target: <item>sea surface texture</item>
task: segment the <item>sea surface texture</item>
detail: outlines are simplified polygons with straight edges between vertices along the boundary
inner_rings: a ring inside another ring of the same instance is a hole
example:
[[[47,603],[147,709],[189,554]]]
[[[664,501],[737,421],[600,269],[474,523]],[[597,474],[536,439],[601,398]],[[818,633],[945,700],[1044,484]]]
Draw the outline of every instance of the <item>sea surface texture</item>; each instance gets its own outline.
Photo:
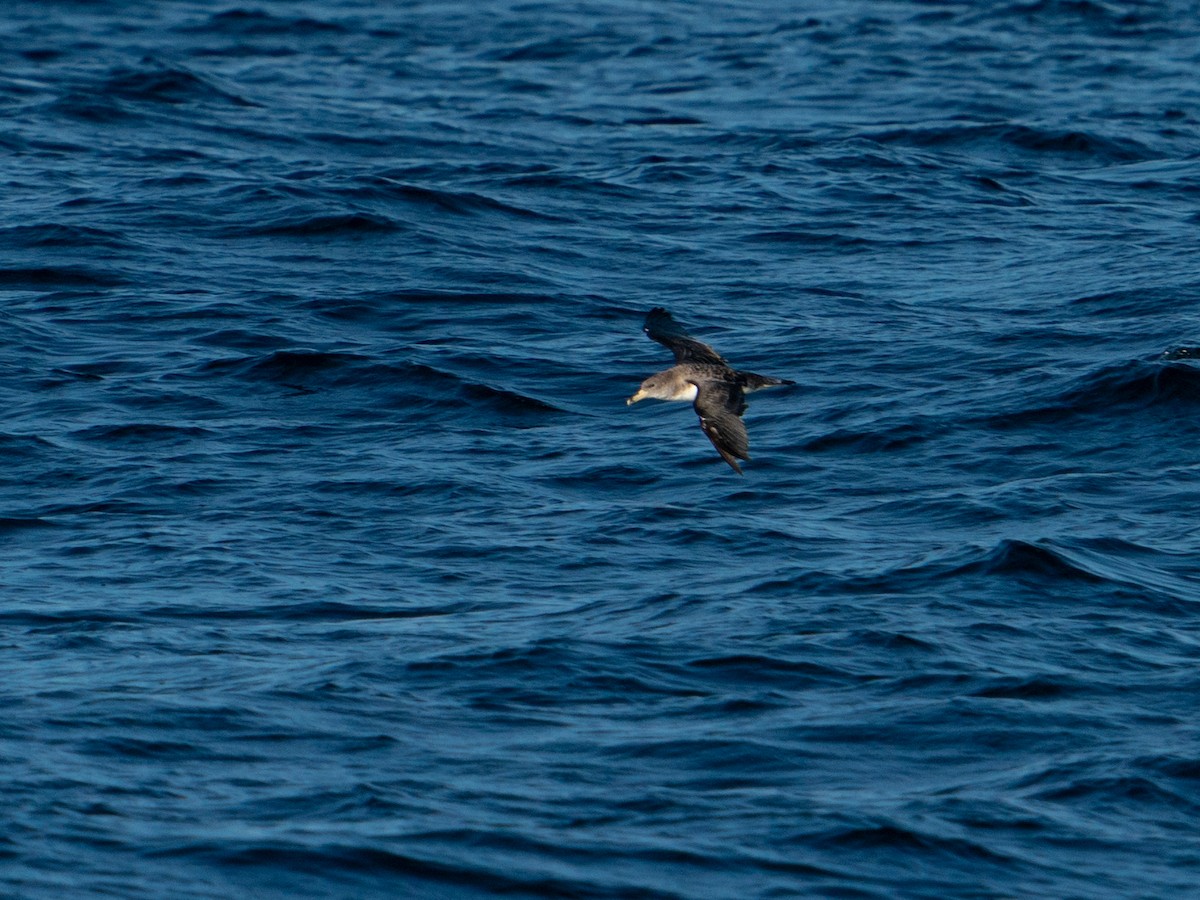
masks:
[[[853,898],[1200,898],[1200,350],[1200,10],[1195,2],[772,2],[764,0],[57,2],[5,4],[0,26],[0,896],[18,898]],[[623,401],[671,356],[640,329],[659,305],[740,367],[798,382],[753,395],[747,415],[752,457],[741,478],[713,451],[689,404]]]

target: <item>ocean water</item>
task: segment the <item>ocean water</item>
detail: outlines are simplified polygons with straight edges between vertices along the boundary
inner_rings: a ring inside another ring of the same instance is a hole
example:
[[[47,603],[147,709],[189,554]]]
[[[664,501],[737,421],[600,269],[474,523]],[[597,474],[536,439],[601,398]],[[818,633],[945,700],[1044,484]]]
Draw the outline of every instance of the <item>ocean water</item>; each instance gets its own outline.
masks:
[[[771,2],[767,0],[404,3],[162,0],[140,4],[59,0],[6,6],[0,16],[0,400],[0,894],[6,897],[1136,898],[1200,897],[1200,350],[1200,7],[1191,2]],[[646,310],[661,305],[736,365],[798,382],[750,398],[751,459],[740,478],[712,451],[687,404],[623,403],[670,355],[640,332]]]

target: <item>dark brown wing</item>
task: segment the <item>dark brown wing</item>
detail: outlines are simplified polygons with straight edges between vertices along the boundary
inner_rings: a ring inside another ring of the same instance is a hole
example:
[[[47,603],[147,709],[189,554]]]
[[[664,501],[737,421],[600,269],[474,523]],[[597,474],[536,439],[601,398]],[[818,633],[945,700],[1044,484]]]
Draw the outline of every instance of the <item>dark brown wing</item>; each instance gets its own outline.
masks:
[[[644,332],[653,340],[667,347],[673,352],[677,364],[691,362],[725,365],[725,361],[712,347],[691,337],[673,318],[669,312],[661,307],[656,307],[647,314],[643,328]]]
[[[737,459],[748,460],[748,435],[741,417],[746,408],[743,391],[737,384],[720,381],[697,382],[697,395],[693,406],[700,419],[701,427],[721,456],[739,474],[743,474]]]

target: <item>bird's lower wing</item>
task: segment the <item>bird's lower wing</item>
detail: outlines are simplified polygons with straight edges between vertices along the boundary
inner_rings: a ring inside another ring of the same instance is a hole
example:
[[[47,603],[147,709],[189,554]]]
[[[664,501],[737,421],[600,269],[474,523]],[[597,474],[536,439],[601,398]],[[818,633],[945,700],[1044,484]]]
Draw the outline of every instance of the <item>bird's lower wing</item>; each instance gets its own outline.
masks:
[[[742,389],[736,385],[725,382],[702,382],[697,384],[697,396],[694,402],[694,408],[699,417],[701,427],[720,455],[737,473],[743,474],[737,460],[748,460],[748,434],[740,415],[746,409]]]

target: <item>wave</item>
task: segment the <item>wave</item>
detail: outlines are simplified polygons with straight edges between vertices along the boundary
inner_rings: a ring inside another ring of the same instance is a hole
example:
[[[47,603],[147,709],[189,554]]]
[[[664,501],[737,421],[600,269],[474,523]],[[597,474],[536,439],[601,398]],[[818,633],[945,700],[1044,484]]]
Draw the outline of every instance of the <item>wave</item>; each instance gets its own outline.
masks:
[[[1093,803],[1106,809],[1127,804],[1140,810],[1159,808],[1175,809],[1194,815],[1200,811],[1200,805],[1184,794],[1170,790],[1152,778],[1136,775],[1104,775],[1081,777],[1079,771],[1057,771],[1053,773],[1066,783],[1047,786],[1031,794],[1036,798],[1057,803],[1070,802],[1077,804]]]
[[[1200,369],[1190,364],[1190,355],[1184,354],[1175,359],[1135,360],[1111,364],[1079,378],[1044,405],[989,416],[983,421],[997,428],[1018,428],[1030,423],[1045,422],[1085,413],[1110,413],[1119,408],[1184,408],[1189,416],[1194,414],[1194,407],[1200,403]]]
[[[1191,615],[1200,598],[1200,580],[1189,566],[1188,555],[1163,551],[1116,538],[1092,538],[1067,541],[1059,540],[1028,543],[1021,541],[1005,541],[973,566],[966,566],[961,570],[1022,577],[1042,581],[1065,580],[1088,585],[1105,585],[1124,596],[1135,597],[1140,605],[1174,615]]]
[[[515,390],[474,380],[424,364],[411,363],[404,366],[401,370],[405,378],[425,387],[445,392],[440,399],[458,399],[462,404],[477,408],[481,402],[493,412],[524,416],[566,412],[562,408]]]
[[[99,94],[109,97],[116,97],[126,101],[177,104],[217,101],[240,107],[252,107],[258,105],[238,95],[220,88],[210,80],[195,74],[181,67],[162,65],[147,57],[140,68],[123,67],[115,69],[97,88]]]
[[[1107,580],[1068,559],[1064,554],[1048,545],[1013,539],[1003,541],[976,560],[949,570],[948,575],[975,573],[991,575],[1007,575],[1033,577],[1041,579],[1080,581],[1088,583],[1099,583]]]
[[[453,601],[448,603],[392,607],[323,600],[317,601],[237,607],[196,604],[151,606],[118,612],[107,609],[64,609],[51,611],[27,609],[11,609],[0,612],[0,623],[24,626],[75,625],[103,623],[123,624],[157,621],[223,621],[335,623],[357,621],[413,619],[456,615],[476,609],[479,604],[468,601]]]
[[[706,124],[703,120],[693,116],[681,115],[674,115],[666,113],[660,113],[624,119],[624,124],[639,126],[692,126]]]
[[[29,249],[56,248],[61,247],[76,250],[91,247],[106,249],[129,249],[135,245],[119,233],[99,228],[55,223],[44,223],[33,225],[23,225],[0,228],[0,237],[8,246]]]
[[[396,302],[404,304],[424,304],[451,309],[463,305],[483,305],[505,307],[526,305],[543,306],[561,299],[551,295],[532,293],[498,292],[479,291],[473,292],[426,290],[400,290],[373,294],[374,299],[385,303]]]
[[[328,373],[341,371],[370,362],[371,358],[347,352],[291,349],[273,351],[264,355],[255,355],[214,360],[201,364],[196,371],[200,375],[234,375],[253,381],[264,381],[286,384],[304,383],[315,379],[327,380]]]
[[[462,384],[463,395],[468,399],[483,401],[507,413],[520,414],[561,413],[565,410],[544,401],[515,391],[481,383],[467,381]]]
[[[100,270],[88,267],[76,266],[40,266],[24,268],[0,268],[0,287],[21,290],[43,290],[83,288],[106,288],[120,286],[127,283],[127,278],[111,270]]]
[[[1039,155],[1053,155],[1065,159],[1082,159],[1104,163],[1128,163],[1156,158],[1156,154],[1143,144],[1128,137],[1106,137],[1081,131],[1051,130],[1009,123],[949,125],[920,128],[901,128],[862,134],[864,138],[882,144],[899,144],[920,148],[984,151],[990,148],[1014,150]]]
[[[723,680],[760,687],[769,684],[789,689],[803,689],[812,685],[845,682],[849,676],[847,672],[805,660],[791,660],[759,654],[735,654],[695,659],[686,663],[690,668],[703,670],[720,676]]]
[[[873,429],[838,429],[812,438],[801,445],[803,450],[812,453],[849,450],[866,453],[891,452],[908,448],[931,438],[943,430],[937,423],[930,421],[906,422],[892,426]]]
[[[255,331],[238,328],[225,328],[196,337],[195,341],[199,344],[240,350],[253,350],[272,351],[280,349],[289,342],[283,338],[265,331]]]
[[[623,41],[615,31],[593,29],[588,33],[533,41],[516,47],[493,50],[482,54],[484,58],[502,62],[555,62],[568,59],[576,63],[588,63],[623,52]]]
[[[1113,315],[1132,316],[1151,316],[1157,314],[1167,305],[1174,308],[1194,303],[1197,293],[1194,286],[1189,285],[1185,290],[1168,290],[1142,287],[1087,295],[1071,299],[1068,305],[1085,314],[1104,317]]]
[[[101,443],[123,444],[186,441],[214,435],[212,431],[198,426],[184,426],[156,423],[123,423],[117,424],[92,426],[72,432],[72,436],[82,440]]]
[[[430,832],[422,842],[420,834],[401,840],[395,848],[360,845],[323,844],[315,846],[284,841],[262,842],[235,840],[180,843],[146,852],[152,858],[202,860],[211,865],[231,867],[240,873],[250,868],[263,868],[279,879],[278,873],[288,873],[299,880],[335,878],[339,883],[351,879],[399,888],[395,879],[403,877],[403,896],[426,881],[430,897],[447,891],[466,900],[504,895],[539,898],[596,898],[634,896],[648,900],[678,900],[678,895],[641,887],[628,892],[561,875],[540,874],[535,870],[522,877],[518,860],[523,856],[544,859],[569,852],[564,846],[509,838],[497,833],[464,829],[456,832]],[[472,862],[455,862],[460,853],[451,851],[443,861],[430,857],[445,847],[458,847]],[[495,865],[487,864],[489,858],[497,860]]]
[[[118,124],[131,117],[130,111],[113,97],[107,96],[95,89],[72,87],[65,90],[46,106],[46,111],[54,115],[66,117],[88,123],[105,125]]]
[[[1026,678],[1008,677],[994,679],[992,683],[971,692],[971,696],[983,698],[1029,700],[1044,700],[1062,698],[1079,692],[1080,686],[1072,679],[1063,677],[1055,678],[1044,676]]]
[[[557,406],[509,387],[488,383],[416,362],[381,362],[371,357],[349,352],[300,349],[280,349],[265,354],[232,357],[202,362],[187,373],[176,373],[169,378],[201,379],[231,377],[256,383],[268,383],[306,392],[354,387],[368,387],[391,392],[396,403],[408,402],[410,414],[422,409],[444,415],[446,405],[479,409],[520,419],[565,411]]]
[[[943,836],[893,823],[882,822],[833,830],[808,838],[808,842],[821,847],[860,850],[898,850],[974,862],[984,862],[1006,864],[1012,862],[1011,858],[981,844],[956,837]]]
[[[80,749],[92,756],[103,757],[127,758],[146,760],[179,759],[191,759],[199,756],[210,758],[197,746],[189,743],[161,740],[150,740],[127,736],[110,736],[101,738],[94,738],[82,742]]]
[[[46,451],[54,449],[54,444],[36,435],[20,434],[0,432],[0,459],[5,459],[12,462],[24,459],[36,459],[43,455]]]
[[[1163,15],[1164,7],[1158,4],[1146,3],[1113,4],[1096,0],[1019,0],[1012,4],[982,6],[977,14],[968,17],[968,21],[1001,21],[1007,24],[1015,21],[1025,24],[1035,24],[1045,28],[1057,29],[1081,26],[1096,34],[1119,37],[1160,35],[1164,37],[1174,36],[1175,32],[1168,28],[1169,22]]]
[[[1170,754],[1165,755],[1143,758],[1138,760],[1139,767],[1148,769],[1174,779],[1182,779],[1192,784],[1200,780],[1200,756],[1181,756]]]
[[[565,219],[507,203],[471,191],[454,191],[424,187],[405,183],[383,176],[376,175],[363,179],[354,187],[341,189],[336,193],[357,199],[365,199],[399,201],[463,215],[485,212],[495,212],[522,218],[561,222]]]
[[[305,16],[297,17],[279,16],[262,10],[234,8],[214,14],[203,24],[186,29],[194,33],[205,33],[235,37],[262,36],[323,36],[345,32],[344,27],[339,24]]]
[[[337,214],[299,214],[282,218],[273,222],[225,229],[222,233],[228,237],[290,237],[303,238],[320,237],[324,238],[360,236],[366,234],[395,232],[404,230],[404,226],[388,217],[372,213],[349,212]]]
[[[568,473],[554,475],[548,478],[548,482],[560,488],[567,489],[585,496],[600,497],[609,496],[613,490],[625,487],[645,487],[653,484],[660,480],[660,476],[648,467],[639,464],[608,461],[599,465],[581,466],[573,466]]]
[[[543,188],[555,191],[570,191],[584,193],[593,193],[614,199],[645,200],[644,194],[641,190],[609,180],[586,177],[562,171],[532,172],[507,178],[502,181],[503,186],[525,188]]]
[[[41,517],[33,516],[0,516],[0,533],[11,532],[17,532],[32,529],[53,528],[56,523]]]
[[[806,246],[830,246],[848,249],[886,242],[835,232],[817,232],[805,229],[773,229],[764,231],[757,231],[744,235],[742,239],[748,242],[775,244],[794,244]],[[918,243],[905,241],[905,245]]]
[[[1002,578],[1030,584],[1073,584],[1087,586],[1093,591],[1100,586],[1138,597],[1140,603],[1171,613],[1188,614],[1200,600],[1200,580],[1188,567],[1188,557],[1113,538],[1027,540],[1008,538],[986,547],[966,546],[918,563],[863,573],[808,571],[791,578],[763,581],[749,593],[794,595],[797,590],[818,594],[887,594],[945,590],[945,584],[975,578]]]

